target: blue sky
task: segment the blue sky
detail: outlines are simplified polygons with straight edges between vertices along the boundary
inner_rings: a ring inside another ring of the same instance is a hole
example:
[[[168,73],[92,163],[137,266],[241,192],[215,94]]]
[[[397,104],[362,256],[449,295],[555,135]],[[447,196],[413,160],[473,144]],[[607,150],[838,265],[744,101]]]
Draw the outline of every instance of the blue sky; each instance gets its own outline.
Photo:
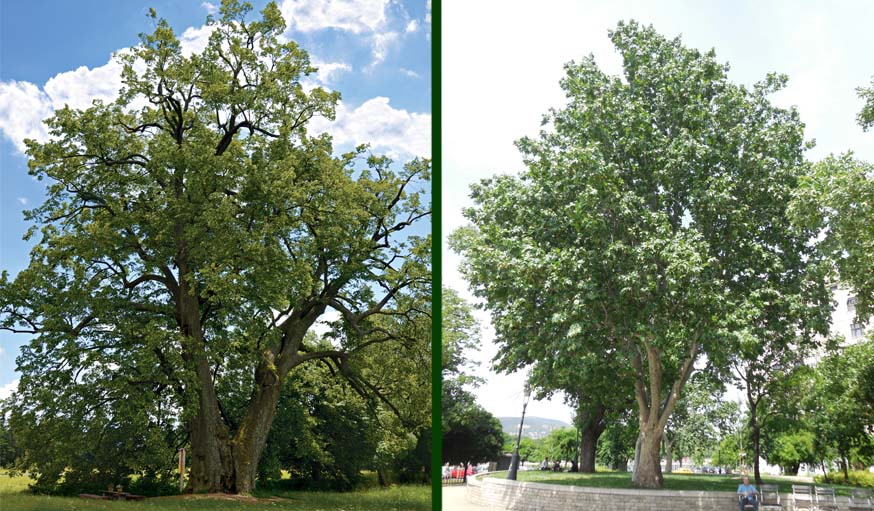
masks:
[[[26,137],[45,137],[40,120],[65,103],[78,107],[87,107],[92,99],[111,97],[118,82],[118,67],[109,61],[113,52],[138,44],[138,33],[151,31],[152,22],[145,16],[151,6],[170,23],[184,47],[197,48],[208,36],[203,23],[220,2],[165,0],[81,0],[74,2],[51,0],[32,0],[25,2],[0,2],[0,211],[0,268],[14,274],[26,267],[30,246],[21,239],[27,227],[21,212],[39,205],[43,197],[43,185],[28,176],[22,141]],[[318,127],[333,134],[338,151],[367,141],[375,151],[387,153],[402,161],[414,156],[430,157],[431,109],[431,68],[430,5],[424,0],[277,0],[288,26],[285,36],[300,43],[321,71],[311,78],[311,83],[342,92],[335,123],[319,122]],[[26,337],[0,331],[0,399],[9,393],[16,378],[14,358]],[[257,13],[267,1],[251,1]]]
[[[606,34],[620,20],[637,19],[669,37],[681,36],[685,45],[705,50],[715,48],[718,60],[730,62],[729,78],[735,82],[750,85],[774,71],[789,75],[788,87],[771,98],[780,106],[796,105],[806,126],[806,136],[818,144],[806,156],[814,162],[829,154],[853,150],[859,158],[874,162],[874,132],[864,133],[854,120],[862,105],[854,88],[872,83],[874,61],[871,57],[871,21],[874,17],[874,3],[867,1],[820,2],[787,0],[715,2],[619,0],[608,2],[565,0],[530,2],[519,0],[481,0],[473,3],[456,0],[442,2],[442,111],[443,205],[442,232],[447,235],[465,223],[460,210],[470,204],[468,193],[470,184],[498,173],[518,173],[524,167],[512,142],[524,136],[537,136],[542,115],[565,102],[558,83],[563,74],[563,63],[592,54],[604,71],[615,75],[621,73],[621,61]],[[480,311],[478,316],[483,326],[483,346],[477,357],[481,365],[478,374],[489,382],[476,390],[479,403],[498,417],[520,415],[524,374],[497,375],[489,370],[490,361],[497,352],[488,316]],[[459,258],[443,245],[443,282],[472,300],[457,269]],[[527,414],[570,421],[571,413],[559,397],[550,401],[533,401]]]

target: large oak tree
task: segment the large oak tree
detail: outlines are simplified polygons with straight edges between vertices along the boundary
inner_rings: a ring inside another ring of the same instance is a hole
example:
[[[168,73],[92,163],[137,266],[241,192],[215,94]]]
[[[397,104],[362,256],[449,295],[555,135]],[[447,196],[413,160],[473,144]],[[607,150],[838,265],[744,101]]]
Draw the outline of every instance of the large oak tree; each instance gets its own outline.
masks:
[[[35,424],[69,420],[72,428],[124,422],[123,410],[134,408],[143,428],[174,415],[187,432],[191,450],[190,491],[250,492],[284,382],[295,365],[320,360],[364,390],[375,391],[349,361],[366,350],[391,349],[387,343],[428,342],[407,337],[391,326],[429,314],[430,238],[410,234],[410,227],[429,220],[430,207],[421,200],[431,163],[415,158],[400,169],[384,157],[367,156],[365,147],[336,158],[329,137],[306,132],[313,116],[332,118],[339,93],[304,86],[305,78],[315,71],[305,51],[281,37],[285,24],[275,3],[268,4],[258,20],[249,20],[250,5],[224,0],[205,50],[188,56],[167,23],[153,14],[155,30],[122,55],[124,87],[117,100],[82,110],[60,109],[47,122],[52,138],[46,143],[27,141],[31,175],[48,183],[46,202],[27,215],[35,224],[29,235],[37,240],[29,266],[11,280],[5,272],[0,280],[0,328],[34,335],[17,361],[21,377],[15,412]],[[329,318],[327,345],[308,342],[306,335],[320,319]],[[225,400],[224,390],[245,396],[244,400]]]
[[[625,368],[615,381],[632,381],[639,424],[634,481],[640,487],[662,486],[659,450],[664,429],[691,374],[704,354],[712,367],[726,368],[736,342],[727,332],[732,311],[759,288],[778,289],[804,278],[813,230],[791,229],[784,212],[803,165],[803,126],[795,109],[780,109],[767,98],[785,84],[785,76],[769,75],[750,89],[727,80],[728,65],[717,62],[714,51],[702,53],[658,34],[653,28],[622,22],[609,35],[623,59],[624,76],[607,76],[591,57],[567,65],[562,85],[568,105],[548,113],[541,136],[518,141],[527,169],[520,177],[500,176],[473,186],[474,207],[464,212],[472,224],[456,233],[453,246],[465,256],[463,272],[491,312],[502,357],[526,353],[542,342],[553,344],[554,358],[579,356],[584,351],[607,351],[625,357]],[[812,303],[823,303],[826,291],[821,282],[809,288]]]

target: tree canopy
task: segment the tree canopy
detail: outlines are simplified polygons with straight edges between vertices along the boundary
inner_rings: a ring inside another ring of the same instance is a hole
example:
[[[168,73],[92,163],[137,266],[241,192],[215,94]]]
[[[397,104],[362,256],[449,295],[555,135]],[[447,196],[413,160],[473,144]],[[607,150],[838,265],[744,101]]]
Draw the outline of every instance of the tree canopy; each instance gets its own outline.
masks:
[[[13,279],[4,271],[0,280],[0,328],[34,335],[17,360],[21,378],[13,413],[37,430],[93,432],[135,429],[139,437],[118,431],[124,442],[158,434],[176,423],[192,449],[189,491],[251,491],[283,386],[293,367],[318,360],[363,393],[380,394],[352,360],[372,350],[392,350],[391,345],[427,344],[429,340],[414,336],[402,325],[430,315],[430,238],[409,233],[412,227],[428,221],[431,207],[423,201],[431,162],[416,158],[401,166],[362,147],[341,156],[334,155],[330,137],[306,131],[313,116],[332,118],[339,93],[303,86],[303,78],[316,71],[304,49],[279,37],[286,26],[275,3],[267,4],[258,20],[250,20],[251,5],[234,0],[224,0],[216,18],[208,21],[212,34],[203,52],[186,55],[169,24],[151,11],[156,28],[136,46],[120,54],[124,87],[117,100],[81,110],[62,108],[46,121],[51,133],[49,142],[26,141],[31,176],[48,182],[46,202],[26,214],[34,225],[27,236],[36,240],[29,266]],[[321,344],[307,335],[319,321],[327,325]]]

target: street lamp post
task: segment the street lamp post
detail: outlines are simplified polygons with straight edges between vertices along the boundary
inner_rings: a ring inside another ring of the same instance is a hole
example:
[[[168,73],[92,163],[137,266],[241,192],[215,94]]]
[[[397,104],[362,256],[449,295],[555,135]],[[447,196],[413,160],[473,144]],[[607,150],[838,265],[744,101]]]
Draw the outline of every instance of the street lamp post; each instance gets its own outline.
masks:
[[[531,389],[530,384],[526,382],[524,390],[524,394],[523,409],[518,432],[516,445],[511,459],[511,463],[507,478],[510,480],[516,480],[519,466],[519,451],[524,420],[526,408],[530,397]]]

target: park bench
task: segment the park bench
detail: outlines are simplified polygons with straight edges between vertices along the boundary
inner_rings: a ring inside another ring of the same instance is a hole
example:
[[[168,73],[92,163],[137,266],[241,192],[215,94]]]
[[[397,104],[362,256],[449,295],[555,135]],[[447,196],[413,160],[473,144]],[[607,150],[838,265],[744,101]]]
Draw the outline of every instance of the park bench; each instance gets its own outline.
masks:
[[[871,491],[864,489],[854,489],[849,499],[849,503],[848,507],[849,511],[874,511],[874,498],[873,500]]]
[[[796,485],[792,484],[792,503],[791,510],[796,511],[802,509],[810,511],[814,511],[815,509],[814,495],[811,487],[806,485]]]
[[[125,492],[113,491],[107,491],[109,490],[101,492],[103,496],[111,500],[143,500],[147,497],[141,495],[137,495]]]
[[[780,497],[778,485],[774,484],[762,484],[760,493],[759,494],[760,499],[759,502],[759,509],[763,511],[782,511],[782,507]]]
[[[836,500],[834,488],[830,487],[815,486],[816,506],[817,511],[837,511],[838,507]]]

